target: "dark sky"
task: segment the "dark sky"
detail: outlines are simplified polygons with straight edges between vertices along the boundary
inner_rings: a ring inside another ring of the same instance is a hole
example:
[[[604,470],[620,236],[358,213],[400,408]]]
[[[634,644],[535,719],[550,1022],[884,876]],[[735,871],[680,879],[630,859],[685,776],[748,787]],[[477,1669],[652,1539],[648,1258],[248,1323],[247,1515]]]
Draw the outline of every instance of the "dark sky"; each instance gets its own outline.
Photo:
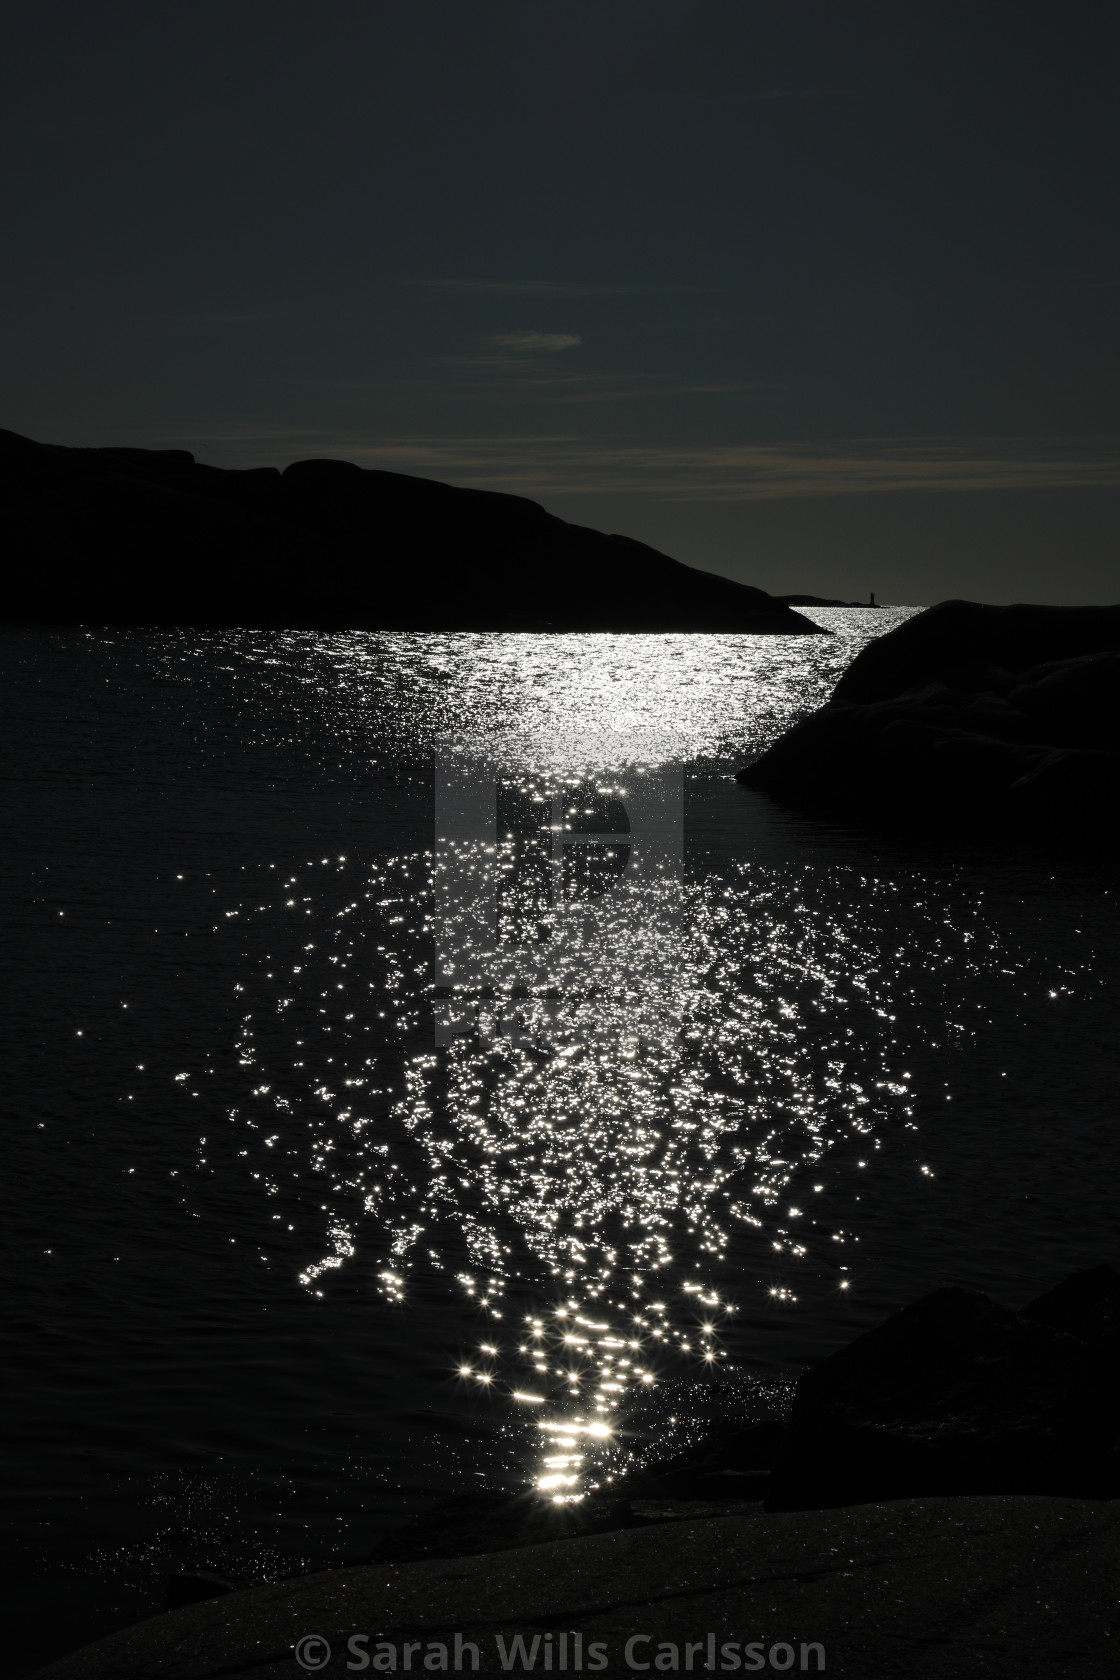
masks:
[[[888,0],[263,0],[9,1],[3,8],[3,424],[48,441],[187,447],[217,464],[277,463],[320,453],[534,495],[563,516],[641,537],[684,559],[772,588],[904,600],[1120,599],[1118,92],[1120,12],[1099,0]]]

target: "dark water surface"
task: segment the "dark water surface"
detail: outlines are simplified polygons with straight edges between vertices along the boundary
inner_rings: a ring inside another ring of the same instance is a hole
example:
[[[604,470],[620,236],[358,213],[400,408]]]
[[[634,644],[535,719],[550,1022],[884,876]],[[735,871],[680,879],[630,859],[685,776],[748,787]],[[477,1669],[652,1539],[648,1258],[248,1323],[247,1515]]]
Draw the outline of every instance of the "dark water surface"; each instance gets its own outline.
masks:
[[[562,1501],[673,1445],[930,1287],[964,1281],[1018,1305],[1074,1267],[1120,1257],[1114,1203],[1120,1172],[1113,986],[1120,966],[1115,882],[1105,865],[906,846],[791,817],[733,782],[731,770],[823,698],[855,650],[906,612],[821,611],[832,638],[7,632],[2,647],[5,729],[4,1375],[9,1672],[160,1606],[167,1571],[199,1566],[259,1579],[353,1558],[441,1493],[534,1482]]]

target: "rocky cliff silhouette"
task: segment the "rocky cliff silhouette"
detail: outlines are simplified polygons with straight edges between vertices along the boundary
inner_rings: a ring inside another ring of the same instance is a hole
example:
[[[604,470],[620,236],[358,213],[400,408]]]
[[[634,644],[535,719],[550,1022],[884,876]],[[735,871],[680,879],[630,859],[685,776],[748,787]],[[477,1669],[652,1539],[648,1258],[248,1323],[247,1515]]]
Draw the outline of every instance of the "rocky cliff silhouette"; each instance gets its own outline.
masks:
[[[10,562],[0,617],[9,622],[336,628],[633,631],[739,631],[799,635],[821,633],[808,619],[761,591],[688,567],[637,541],[566,523],[527,498],[469,489],[327,459],[297,461],[285,469],[228,470],[198,463],[188,451],[54,447],[0,430],[0,481]]]

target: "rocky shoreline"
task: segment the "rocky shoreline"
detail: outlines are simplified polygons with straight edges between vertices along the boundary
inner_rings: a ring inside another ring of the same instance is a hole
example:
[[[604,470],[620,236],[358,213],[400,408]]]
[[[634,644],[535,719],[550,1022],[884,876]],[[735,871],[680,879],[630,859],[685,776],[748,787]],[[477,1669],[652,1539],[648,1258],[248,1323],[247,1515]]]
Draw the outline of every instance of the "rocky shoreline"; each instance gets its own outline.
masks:
[[[1116,728],[1120,707],[1120,607],[994,607],[955,600],[929,609],[865,647],[844,673],[827,705],[795,726],[738,776],[739,782],[808,811],[935,835],[996,835],[1014,841],[1114,842],[1120,799],[1120,764]]]
[[[801,1376],[788,1414],[723,1421],[691,1454],[628,1475],[619,1490],[564,1509],[528,1495],[480,1494],[446,1501],[394,1534],[356,1565],[235,1592],[197,1577],[169,1613],[127,1629],[43,1669],[44,1680],[195,1680],[249,1671],[261,1680],[297,1672],[294,1648],[308,1634],[324,1640],[338,1673],[378,1648],[453,1649],[454,1634],[479,1646],[481,1673],[507,1672],[508,1639],[564,1636],[605,1647],[605,1674],[635,1673],[656,1650],[709,1639],[762,1650],[761,1667],[787,1669],[786,1648],[821,1645],[829,1673],[869,1680],[982,1675],[1110,1676],[1120,1627],[1115,1588],[1120,1538],[1120,1273],[1100,1265],[1068,1277],[1018,1313],[971,1289],[944,1288],[901,1310]]]
[[[948,1286],[903,1309],[805,1373],[795,1387],[792,1407],[760,1417],[724,1419],[687,1454],[633,1472],[576,1506],[553,1506],[528,1494],[471,1493],[442,1502],[381,1542],[368,1561],[397,1563],[510,1549],[551,1540],[730,1514],[746,1505],[763,1512],[824,1509],[909,1498],[1014,1495],[1112,1500],[1120,1493],[1120,1273],[1104,1263],[1067,1278],[1019,1312],[999,1305],[980,1291]]]

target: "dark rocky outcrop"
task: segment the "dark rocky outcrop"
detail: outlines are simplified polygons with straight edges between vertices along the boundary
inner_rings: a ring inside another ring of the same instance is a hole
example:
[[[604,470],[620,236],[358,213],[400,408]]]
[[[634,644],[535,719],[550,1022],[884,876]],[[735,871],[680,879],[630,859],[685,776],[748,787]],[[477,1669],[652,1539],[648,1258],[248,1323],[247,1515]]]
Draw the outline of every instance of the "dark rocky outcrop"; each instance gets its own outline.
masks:
[[[1120,608],[993,607],[949,601],[915,617],[863,649],[840,680],[829,704],[785,733],[760,759],[739,773],[739,781],[809,810],[932,831],[1000,833],[1017,839],[1113,839],[1120,802]]]
[[[1104,1265],[1071,1277],[1020,1313],[997,1305],[979,1291],[947,1287],[904,1309],[806,1373],[798,1384],[779,1465],[765,1487],[767,1510],[815,1508],[913,1496],[1012,1493],[1111,1498],[1120,1493],[1120,1275]]]
[[[212,1598],[225,1596],[238,1590],[238,1586],[246,1583],[235,1583],[206,1571],[196,1571],[188,1573],[173,1573],[168,1576],[165,1590],[164,1609],[171,1611]]]
[[[671,1461],[655,1464],[639,1475],[627,1477],[624,1485],[631,1498],[696,1500],[761,1500],[783,1447],[785,1432],[784,1419],[775,1416],[758,1421],[732,1420],[710,1431],[696,1449]]]
[[[676,1457],[627,1474],[615,1487],[602,1487],[577,1503],[557,1504],[534,1493],[484,1489],[448,1497],[385,1537],[365,1561],[405,1561],[501,1551],[541,1542],[741,1510],[745,1502],[759,1504],[780,1453],[785,1433],[783,1423],[777,1416],[760,1421],[745,1417],[726,1419],[711,1429],[695,1448]]]
[[[1028,604],[997,606],[952,599],[929,608],[864,648],[841,677],[833,697],[847,702],[867,702],[885,699],[924,684],[943,673],[996,668],[1015,675],[1050,661],[1061,661],[1103,651],[1120,652],[1120,606],[1057,607]]]
[[[637,541],[565,523],[526,498],[467,489],[333,460],[301,460],[284,469],[229,471],[198,463],[185,451],[62,448],[0,431],[0,486],[8,564],[0,620],[17,622],[276,627],[664,631],[734,631],[802,635],[822,632],[802,615],[760,591],[686,566]]]
[[[630,1471],[577,1504],[557,1505],[537,1494],[479,1490],[444,1500],[380,1542],[368,1561],[402,1562],[502,1551],[548,1541],[753,1509],[771,1511],[806,1510],[928,1496],[1030,1495],[1104,1499],[1120,1496],[1120,1273],[1104,1264],[1073,1275],[1017,1313],[976,1290],[948,1286],[905,1308],[802,1375],[789,1402],[767,1413],[724,1417],[684,1454]]]

